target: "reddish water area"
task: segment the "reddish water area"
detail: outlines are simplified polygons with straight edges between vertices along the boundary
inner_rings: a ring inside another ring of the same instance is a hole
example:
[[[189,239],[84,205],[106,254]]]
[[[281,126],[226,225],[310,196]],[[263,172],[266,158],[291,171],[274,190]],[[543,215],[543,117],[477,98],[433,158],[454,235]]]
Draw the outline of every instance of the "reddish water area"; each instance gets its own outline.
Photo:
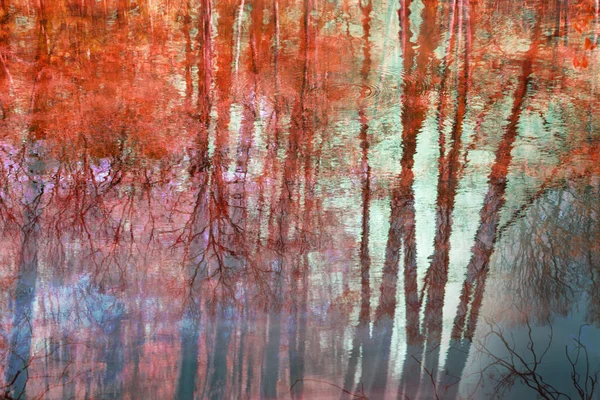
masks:
[[[0,399],[178,399],[600,399],[600,0],[0,0]]]

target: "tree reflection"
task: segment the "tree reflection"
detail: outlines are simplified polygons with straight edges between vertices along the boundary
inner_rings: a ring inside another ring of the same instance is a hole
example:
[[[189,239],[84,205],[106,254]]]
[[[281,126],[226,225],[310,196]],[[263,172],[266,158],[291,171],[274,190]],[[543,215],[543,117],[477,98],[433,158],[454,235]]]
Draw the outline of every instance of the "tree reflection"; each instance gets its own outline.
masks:
[[[596,108],[598,5],[581,2],[523,2],[404,0],[398,2],[246,1],[177,0],[92,2],[5,0],[0,3],[0,221],[4,251],[0,253],[0,354],[4,398],[332,398],[448,398],[522,395],[528,389],[547,399],[564,395],[591,399],[595,392],[593,334],[599,319],[598,276],[598,146]],[[551,364],[573,378],[565,383],[548,377],[546,366]],[[587,326],[567,340],[567,318]],[[538,339],[552,327],[552,344]],[[560,364],[555,350],[570,345]]]

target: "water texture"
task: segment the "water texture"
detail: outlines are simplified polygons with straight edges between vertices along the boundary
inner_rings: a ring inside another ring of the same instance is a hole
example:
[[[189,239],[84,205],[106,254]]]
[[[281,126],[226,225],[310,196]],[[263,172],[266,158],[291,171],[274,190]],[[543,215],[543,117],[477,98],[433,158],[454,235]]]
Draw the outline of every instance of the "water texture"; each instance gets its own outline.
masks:
[[[600,55],[600,3],[591,0],[0,0],[0,399],[600,399]]]

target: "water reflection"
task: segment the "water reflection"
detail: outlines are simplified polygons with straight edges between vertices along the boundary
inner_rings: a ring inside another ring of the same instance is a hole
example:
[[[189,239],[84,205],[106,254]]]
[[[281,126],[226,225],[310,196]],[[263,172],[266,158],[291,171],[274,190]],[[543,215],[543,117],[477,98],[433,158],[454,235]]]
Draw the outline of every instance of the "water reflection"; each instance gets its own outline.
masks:
[[[0,320],[1,397],[9,399],[176,398],[422,398],[597,398],[599,365],[600,181],[597,112],[599,7],[596,2],[528,1],[524,3],[458,0],[342,1],[225,0],[133,2],[129,0],[94,2],[3,0],[0,6],[0,226],[2,230]]]

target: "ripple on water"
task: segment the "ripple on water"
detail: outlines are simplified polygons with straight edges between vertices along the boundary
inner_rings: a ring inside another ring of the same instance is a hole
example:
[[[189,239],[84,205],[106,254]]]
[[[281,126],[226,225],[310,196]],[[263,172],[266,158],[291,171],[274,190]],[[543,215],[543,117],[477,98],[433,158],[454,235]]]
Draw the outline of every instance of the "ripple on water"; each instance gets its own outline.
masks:
[[[290,96],[295,96],[304,89],[305,98],[312,98],[321,104],[339,114],[357,113],[360,107],[368,114],[376,117],[385,115],[398,106],[401,92],[401,73],[398,68],[383,66],[371,69],[364,79],[361,72],[356,70],[348,71],[347,66],[339,65],[333,65],[322,71],[306,73],[303,68],[298,68],[291,71],[282,71],[278,79],[279,94],[282,100]],[[260,97],[262,105],[268,107],[274,105],[276,98],[276,92],[265,86],[264,78],[246,74],[241,74],[235,78],[235,87],[236,101],[241,102],[252,101]],[[272,77],[268,81],[267,86],[273,86],[275,83]],[[326,99],[326,104],[322,103],[317,99]],[[305,105],[310,108],[310,101]]]
[[[323,85],[314,89],[321,90],[326,90],[328,98],[332,103],[333,108],[342,112],[358,110],[359,107],[371,115],[381,116],[386,114],[398,106],[401,92],[401,73],[397,69],[385,66],[382,66],[376,69],[372,69],[364,79],[359,72],[354,74],[337,72],[327,73]]]

